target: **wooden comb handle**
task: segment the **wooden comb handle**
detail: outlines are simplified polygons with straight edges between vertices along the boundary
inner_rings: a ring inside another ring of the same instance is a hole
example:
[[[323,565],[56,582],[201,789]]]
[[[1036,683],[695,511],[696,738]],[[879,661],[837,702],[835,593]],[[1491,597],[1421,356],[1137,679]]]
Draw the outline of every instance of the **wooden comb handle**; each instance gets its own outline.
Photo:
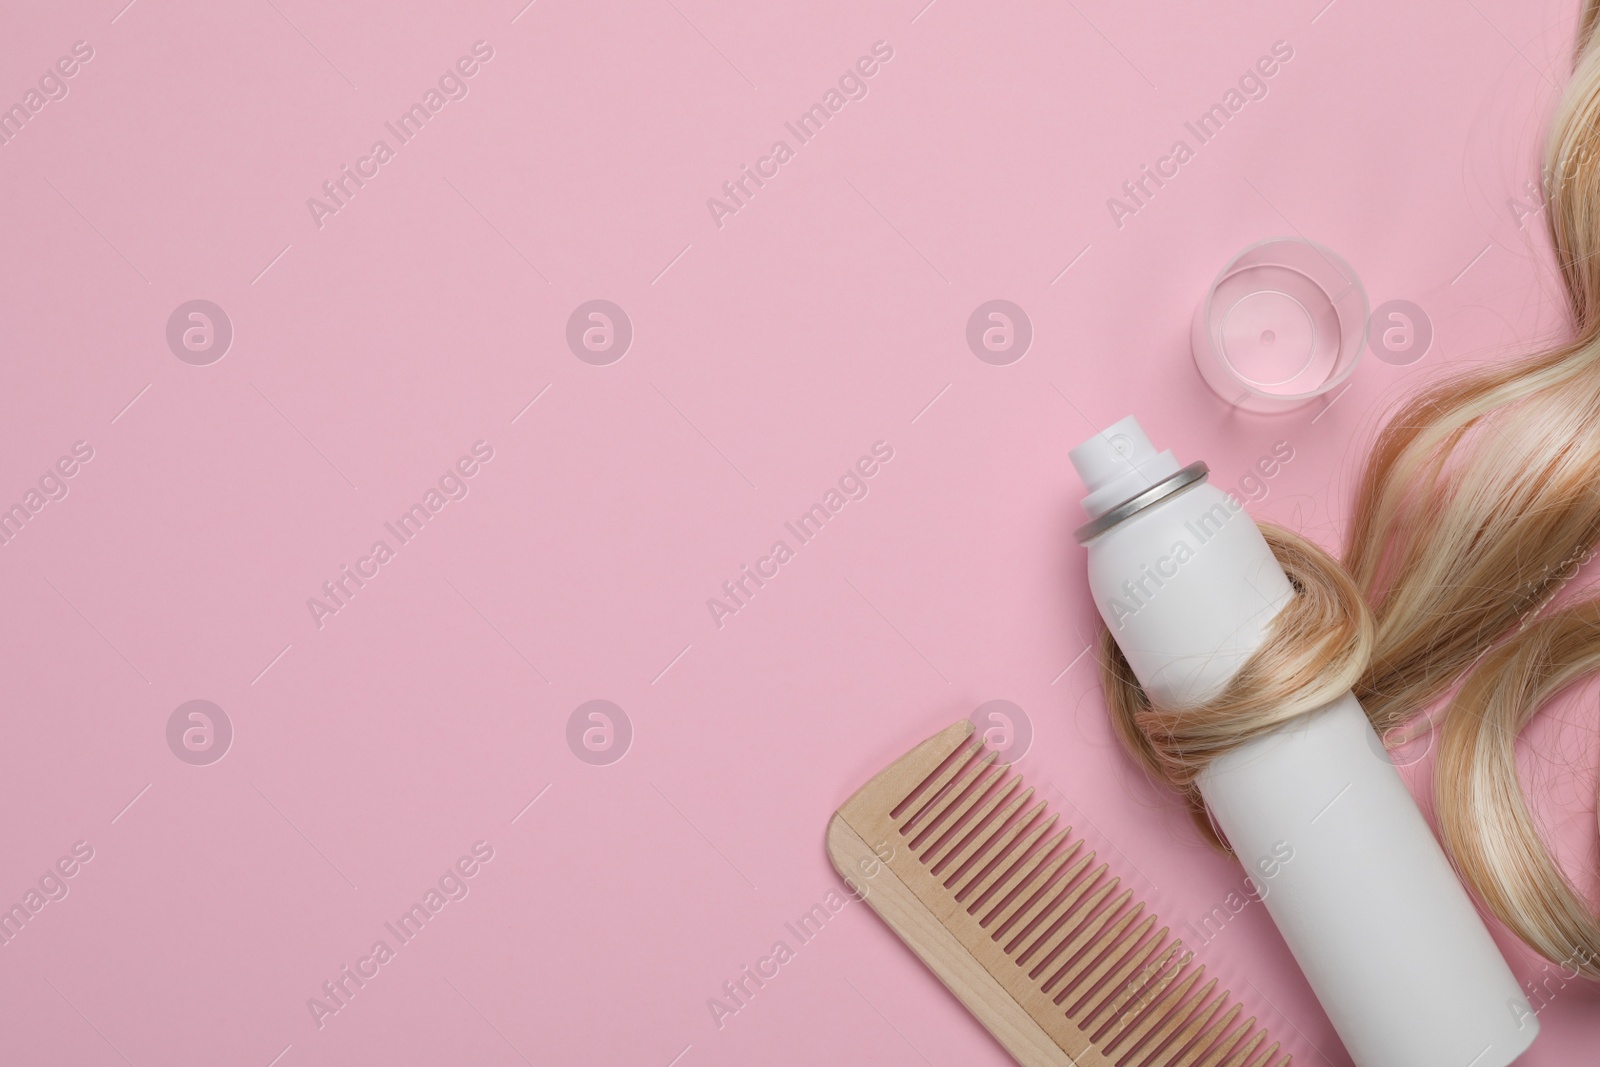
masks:
[[[827,850],[836,870],[861,888],[869,905],[1023,1067],[1100,1067],[1110,1062],[1089,1050],[1093,1057],[1070,1058],[957,938],[932,913],[890,867],[882,865],[875,850],[836,812],[827,828]],[[864,883],[861,872],[877,864],[877,874]]]

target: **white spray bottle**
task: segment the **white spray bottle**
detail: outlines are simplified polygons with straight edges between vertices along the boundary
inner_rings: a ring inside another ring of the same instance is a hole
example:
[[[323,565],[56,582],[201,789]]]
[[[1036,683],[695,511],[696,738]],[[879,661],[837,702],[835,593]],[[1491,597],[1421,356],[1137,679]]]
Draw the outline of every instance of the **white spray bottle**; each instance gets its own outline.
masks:
[[[1197,785],[1215,822],[1256,883],[1272,877],[1264,903],[1358,1067],[1505,1067],[1526,1049],[1539,1031],[1534,1012],[1353,694],[1348,694],[1218,759],[1201,774]],[[1077,532],[1088,551],[1089,585],[1097,607],[1147,695],[1166,707],[1194,706],[1215,697],[1262,642],[1294,591],[1257,527],[1235,497],[1207,484],[1204,462],[1180,468],[1171,451],[1157,453],[1135,419],[1129,416],[1071,451],[1072,461],[1089,492],[1082,502],[1091,520]]]

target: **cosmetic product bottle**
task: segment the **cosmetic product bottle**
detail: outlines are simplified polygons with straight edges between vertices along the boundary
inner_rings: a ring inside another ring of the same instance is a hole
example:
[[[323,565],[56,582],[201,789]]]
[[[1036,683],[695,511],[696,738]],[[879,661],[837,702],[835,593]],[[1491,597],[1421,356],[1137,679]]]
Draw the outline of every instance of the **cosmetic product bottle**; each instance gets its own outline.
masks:
[[[1199,776],[1197,786],[1217,827],[1262,893],[1263,902],[1358,1067],[1505,1067],[1527,1048],[1539,1031],[1535,1014],[1354,695],[1348,693],[1213,761]],[[1088,552],[1089,587],[1097,607],[1142,687],[1155,704],[1173,710],[1215,698],[1262,643],[1295,591],[1239,498],[1208,484],[1204,462],[1180,467],[1170,450],[1157,453],[1135,419],[1129,416],[1071,451],[1071,460],[1089,492],[1082,502],[1091,520],[1077,531]]]

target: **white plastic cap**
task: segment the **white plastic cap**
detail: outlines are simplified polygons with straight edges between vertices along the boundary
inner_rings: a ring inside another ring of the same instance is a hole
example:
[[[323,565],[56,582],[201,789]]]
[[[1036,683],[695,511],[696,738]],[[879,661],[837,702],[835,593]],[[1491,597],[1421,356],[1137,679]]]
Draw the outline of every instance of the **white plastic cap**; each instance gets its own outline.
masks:
[[[1179,466],[1172,451],[1157,453],[1135,417],[1129,415],[1069,451],[1069,457],[1088,491],[1081,504],[1091,519],[1098,517],[1117,505],[1178,472]]]

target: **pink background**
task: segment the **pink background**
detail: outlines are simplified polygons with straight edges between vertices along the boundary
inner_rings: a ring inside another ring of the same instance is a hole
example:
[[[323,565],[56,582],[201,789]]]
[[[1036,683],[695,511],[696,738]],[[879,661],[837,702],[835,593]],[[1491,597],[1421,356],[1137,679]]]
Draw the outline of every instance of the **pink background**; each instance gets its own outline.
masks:
[[[1335,543],[1365,443],[1386,404],[1449,363],[1509,355],[1561,328],[1561,305],[1538,224],[1515,211],[1570,44],[1577,1],[976,4],[959,0],[742,5],[695,0],[315,4],[303,0],[71,2],[12,9],[0,38],[0,104],[18,100],[80,39],[95,55],[0,153],[0,505],[16,502],[80,439],[95,455],[0,553],[6,743],[0,747],[0,903],[15,903],[79,840],[95,855],[0,953],[0,1059],[7,1063],[130,1064],[1005,1064],[1004,1053],[865,907],[852,903],[720,1029],[706,1003],[838,884],[821,848],[828,814],[870,774],[926,735],[997,697],[1023,707],[1035,737],[1020,766],[1175,928],[1197,920],[1242,884],[1239,868],[1202,847],[1168,796],[1140,781],[1111,743],[1094,674],[1070,445],[1130,411],[1185,461],[1203,457],[1228,486],[1281,439],[1296,453],[1252,511]],[[1273,419],[1235,415],[1203,388],[1188,354],[1188,315],[1214,273],[1238,247],[1280,232],[1323,240],[1361,272],[1373,302],[1415,300],[1433,320],[1433,349],[1407,368],[1368,358],[1340,398]],[[1236,917],[1202,955],[1302,1064],[1350,1062],[1259,905]],[[1577,695],[1531,734],[1530,784],[1574,871],[1593,864],[1593,697]],[[1105,203],[1281,39],[1295,52],[1256,100],[1119,229]],[[878,440],[894,453],[856,500],[719,629],[705,605]],[[468,887],[320,1028],[306,1004],[478,840],[495,850]],[[894,50],[867,87],[720,229],[705,204],[879,40]],[[479,40],[494,49],[467,87],[320,229],[305,204]],[[494,459],[336,615],[313,624],[312,598],[480,439]],[[1600,1038],[1600,997],[1574,984],[1552,996],[1530,1065],[1586,1061]],[[993,367],[967,349],[967,316],[994,297],[1022,305],[1036,334],[1020,361]],[[197,297],[222,306],[236,335],[221,361],[194,367],[167,348],[167,317]],[[597,297],[625,308],[635,337],[621,361],[592,366],[567,348],[568,315]],[[167,747],[167,718],[192,698],[219,704],[235,730],[225,759],[195,767]],[[568,749],[567,719],[591,698],[624,708],[634,735],[621,761],[590,766]],[[1520,977],[1541,967],[1503,937]]]

